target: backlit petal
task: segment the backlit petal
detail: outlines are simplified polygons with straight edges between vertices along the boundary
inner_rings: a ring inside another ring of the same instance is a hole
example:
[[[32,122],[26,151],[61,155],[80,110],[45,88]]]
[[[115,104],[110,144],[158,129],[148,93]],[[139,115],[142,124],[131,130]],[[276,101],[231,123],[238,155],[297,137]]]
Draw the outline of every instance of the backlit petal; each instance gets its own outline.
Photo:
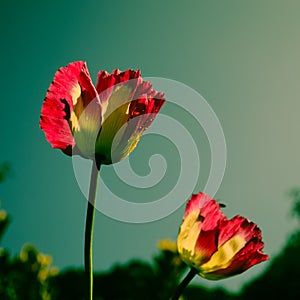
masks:
[[[74,114],[74,107],[82,105],[81,101],[85,101],[87,105],[96,95],[95,87],[94,89],[85,63],[81,61],[77,62],[71,63],[68,66],[61,68],[55,74],[54,79],[47,92],[42,108],[40,122],[41,129],[45,132],[46,138],[52,146],[52,147],[61,149],[67,154],[71,155],[75,142],[72,133],[72,118],[75,123]]]

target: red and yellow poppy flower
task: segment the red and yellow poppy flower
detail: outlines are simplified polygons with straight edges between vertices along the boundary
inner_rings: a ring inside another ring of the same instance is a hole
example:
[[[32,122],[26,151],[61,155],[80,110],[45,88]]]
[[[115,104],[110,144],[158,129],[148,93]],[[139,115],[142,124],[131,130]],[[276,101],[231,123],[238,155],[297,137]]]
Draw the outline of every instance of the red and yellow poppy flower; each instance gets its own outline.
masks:
[[[178,249],[181,258],[184,262],[198,271],[200,276],[212,280],[216,280],[229,277],[243,272],[252,266],[268,259],[268,256],[262,252],[264,245],[262,241],[261,232],[257,225],[245,218],[239,215],[229,220],[226,217],[221,211],[218,203],[205,194],[200,193],[192,196],[187,205],[182,224],[179,233],[177,241]]]
[[[110,164],[122,160],[130,154],[137,144],[142,134],[150,125],[165,101],[163,93],[153,90],[150,82],[143,81],[139,71],[127,70],[123,72],[115,69],[112,74],[101,70],[98,75],[98,84],[94,86],[91,79],[85,61],[72,62],[67,66],[59,69],[56,73],[46,95],[41,112],[40,125],[52,147],[61,149],[65,154],[70,155],[78,154],[84,157],[93,159],[104,164]]]

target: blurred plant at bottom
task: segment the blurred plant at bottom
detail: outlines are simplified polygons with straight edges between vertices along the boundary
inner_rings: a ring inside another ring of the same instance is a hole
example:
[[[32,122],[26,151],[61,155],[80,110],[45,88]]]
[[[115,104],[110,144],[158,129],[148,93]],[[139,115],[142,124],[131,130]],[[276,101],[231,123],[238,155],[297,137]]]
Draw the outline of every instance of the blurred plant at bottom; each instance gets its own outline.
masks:
[[[138,260],[133,260],[123,265],[115,265],[109,272],[95,273],[94,284],[94,299],[131,300],[136,300],[141,299],[148,300],[164,300],[169,299],[187,268],[178,255],[176,243],[170,240],[163,240],[158,243],[158,253],[154,256],[152,264]],[[84,281],[84,274],[82,270],[69,270],[54,277],[50,280],[51,286],[51,294],[54,300],[70,299],[83,299],[84,293],[82,282]]]
[[[94,300],[167,300],[171,297],[180,281],[188,269],[185,263],[181,260],[177,251],[176,242],[166,239],[158,242],[158,252],[153,258],[152,264],[138,260],[133,260],[127,263],[115,265],[113,268],[106,272],[96,273],[94,280]],[[85,277],[82,269],[69,269],[50,279],[51,293],[52,300],[62,300],[66,299],[79,300],[84,299],[84,289],[83,282]],[[234,295],[230,294],[224,290],[219,288],[214,290],[197,285],[191,285],[185,290],[183,295],[180,300],[200,299],[211,300],[231,300],[238,298]]]
[[[52,256],[41,253],[36,248],[36,247],[30,244],[25,244],[18,255],[12,257],[8,250],[0,246],[0,300],[50,300],[51,298],[49,292],[49,278],[58,274],[58,269],[52,266]],[[0,242],[10,222],[10,218],[5,210],[0,208]],[[9,173],[10,168],[7,163],[3,163],[0,167],[0,183],[2,183]]]
[[[13,258],[6,249],[0,248],[0,300],[27,300],[31,299],[38,300],[50,300],[51,298],[49,292],[49,278],[58,274],[58,269],[52,266],[52,256],[41,253],[31,244],[25,244],[22,248],[19,255]],[[0,215],[0,229],[7,220],[3,220]],[[2,214],[3,210],[0,213]]]

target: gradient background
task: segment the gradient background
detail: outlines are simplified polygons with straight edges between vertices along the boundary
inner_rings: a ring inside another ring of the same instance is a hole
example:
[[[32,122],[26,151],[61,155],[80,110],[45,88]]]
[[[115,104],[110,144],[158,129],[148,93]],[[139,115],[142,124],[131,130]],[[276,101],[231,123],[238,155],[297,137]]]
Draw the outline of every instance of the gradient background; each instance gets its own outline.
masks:
[[[41,252],[53,254],[54,264],[61,268],[83,266],[83,235],[84,235],[86,200],[80,191],[73,172],[72,160],[57,150],[52,150],[39,127],[39,115],[46,91],[56,70],[74,60],[86,60],[95,83],[98,69],[141,69],[143,76],[167,77],[185,83],[199,92],[210,104],[221,121],[228,147],[227,167],[224,180],[216,196],[227,204],[226,212],[230,217],[239,213],[258,223],[263,231],[266,252],[272,256],[277,255],[295,225],[289,217],[291,203],[287,195],[290,188],[299,185],[300,1],[114,1],[114,4],[99,1],[14,1],[0,4],[1,62],[0,161],[9,161],[13,169],[12,177],[1,186],[2,205],[11,214],[12,221],[2,243],[16,254],[26,241],[35,244]],[[96,270],[106,270],[116,262],[124,262],[134,257],[150,260],[156,250],[156,241],[166,237],[175,238],[181,222],[184,206],[168,217],[153,223],[136,225],[117,222],[98,212],[95,214],[94,263]],[[267,262],[255,267],[242,275],[213,284],[196,278],[204,284],[222,285],[234,290],[268,266]],[[148,158],[143,157],[141,150],[152,144],[151,154],[156,152],[152,143],[142,141],[131,158],[138,172],[143,173],[142,166],[147,166]],[[203,143],[204,170],[209,165],[205,161],[209,158],[207,144]],[[103,168],[103,177],[109,178],[112,173],[111,167]],[[120,191],[124,187],[118,186],[118,180],[114,178],[109,183]],[[168,148],[167,142],[158,148],[163,152]],[[195,137],[201,147],[201,138]],[[201,190],[202,181],[196,189]]]

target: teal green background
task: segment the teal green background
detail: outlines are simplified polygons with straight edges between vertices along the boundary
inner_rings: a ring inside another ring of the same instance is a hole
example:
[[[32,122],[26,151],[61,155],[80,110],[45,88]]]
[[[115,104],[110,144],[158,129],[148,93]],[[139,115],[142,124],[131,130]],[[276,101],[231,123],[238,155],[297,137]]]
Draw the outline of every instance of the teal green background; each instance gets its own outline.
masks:
[[[241,214],[258,223],[263,231],[266,252],[272,256],[278,253],[295,224],[289,219],[290,204],[287,194],[289,189],[299,184],[299,148],[300,36],[299,1],[254,0],[250,1],[122,1],[107,2],[96,1],[40,1],[17,1],[2,3],[0,13],[1,45],[0,49],[1,77],[0,155],[1,161],[9,161],[13,169],[12,177],[1,187],[2,206],[11,214],[12,222],[2,243],[16,254],[25,242],[33,242],[42,252],[53,254],[54,264],[62,268],[83,265],[83,241],[86,201],[80,191],[73,173],[72,160],[59,151],[51,148],[39,127],[39,116],[45,93],[57,69],[73,61],[81,59],[87,61],[94,83],[99,69],[107,70],[132,68],[141,70],[143,76],[153,76],[170,78],[184,83],[198,91],[211,105],[221,122],[227,143],[228,151],[227,168],[223,182],[216,196],[227,204],[226,213],[230,216]],[[184,206],[170,216],[157,222],[139,225],[122,223],[111,219],[98,212],[96,216],[94,251],[94,263],[97,270],[107,269],[114,264],[136,257],[149,260],[156,250],[156,241],[167,237],[175,238],[182,218]],[[269,264],[264,263],[234,278],[215,283],[201,282],[205,284],[224,285],[235,290]],[[137,166],[142,158],[137,154]],[[204,165],[208,156],[204,154]],[[103,172],[110,172],[109,166]]]

